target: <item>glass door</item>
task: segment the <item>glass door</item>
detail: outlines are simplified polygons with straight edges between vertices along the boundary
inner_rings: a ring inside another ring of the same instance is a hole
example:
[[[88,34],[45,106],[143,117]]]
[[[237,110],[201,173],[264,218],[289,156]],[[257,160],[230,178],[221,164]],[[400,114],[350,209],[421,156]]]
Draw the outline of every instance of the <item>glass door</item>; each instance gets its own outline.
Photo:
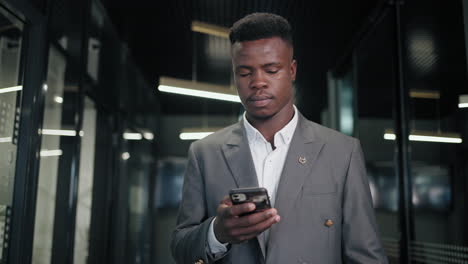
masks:
[[[57,195],[57,183],[59,175],[59,166],[60,160],[64,153],[61,143],[65,137],[72,137],[76,136],[75,130],[62,126],[64,96],[66,61],[63,55],[55,48],[51,47],[49,51],[49,64],[47,80],[48,89],[46,94],[42,134],[42,141],[40,155],[40,163],[39,176],[36,205],[35,228],[33,250],[33,263],[41,263],[46,264],[51,263],[52,250],[53,244],[54,218],[56,206],[55,202]]]
[[[394,26],[395,14],[394,9],[387,9],[360,42],[347,63],[329,75],[329,124],[341,132],[358,138],[363,149],[376,218],[385,251],[391,263],[400,263],[400,250],[401,228],[399,224],[399,204],[397,148],[395,133],[396,121],[396,104],[395,91],[397,86],[395,69],[397,64],[395,52],[395,30]]]
[[[23,23],[5,9],[0,4],[0,263],[5,263],[7,258],[6,253],[9,246],[10,231],[14,182],[15,180],[15,171],[17,148],[17,141],[19,122],[19,114],[21,102],[21,90],[22,92],[20,64],[23,28]]]
[[[412,210],[414,225],[414,232],[410,246],[412,263],[468,263],[468,229],[466,225],[468,218],[467,209],[468,165],[468,108],[463,107],[463,99],[468,93],[466,71],[464,28],[461,0],[443,3],[420,1],[408,1],[405,5],[405,49],[407,56],[405,60],[405,68],[407,69],[406,84],[409,90],[409,145],[411,150]]]

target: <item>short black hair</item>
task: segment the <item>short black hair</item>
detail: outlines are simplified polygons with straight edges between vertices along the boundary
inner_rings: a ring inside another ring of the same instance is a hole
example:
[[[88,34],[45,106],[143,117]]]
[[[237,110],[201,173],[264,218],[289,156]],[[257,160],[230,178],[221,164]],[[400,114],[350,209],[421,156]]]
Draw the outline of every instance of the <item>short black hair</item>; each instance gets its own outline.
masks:
[[[234,23],[230,30],[229,37],[231,43],[256,40],[274,37],[279,37],[292,46],[293,46],[292,31],[290,24],[286,19],[278,15],[270,13],[253,13],[246,16]]]

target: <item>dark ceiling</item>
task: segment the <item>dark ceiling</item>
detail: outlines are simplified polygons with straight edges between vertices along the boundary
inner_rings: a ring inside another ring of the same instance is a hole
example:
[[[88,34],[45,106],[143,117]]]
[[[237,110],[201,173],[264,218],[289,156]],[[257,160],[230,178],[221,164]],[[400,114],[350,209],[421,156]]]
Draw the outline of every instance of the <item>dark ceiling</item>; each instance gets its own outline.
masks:
[[[103,0],[111,18],[122,38],[128,44],[137,64],[155,89],[159,76],[168,76],[187,79],[193,79],[193,52],[199,52],[200,46],[194,47],[196,36],[191,30],[191,21],[196,20],[229,28],[236,20],[252,12],[272,12],[283,16],[289,20],[294,30],[295,54],[298,64],[298,74],[296,84],[299,99],[298,106],[305,116],[315,121],[320,121],[320,113],[326,104],[326,73],[344,53],[357,31],[376,5],[377,1],[368,0],[354,1],[336,0],[296,1],[264,0],[202,0],[194,1],[182,0],[160,1],[134,1],[130,4],[122,0]],[[160,94],[162,114],[213,114],[224,115],[239,111],[239,106],[234,104],[168,94]],[[214,83],[216,74],[212,74]]]

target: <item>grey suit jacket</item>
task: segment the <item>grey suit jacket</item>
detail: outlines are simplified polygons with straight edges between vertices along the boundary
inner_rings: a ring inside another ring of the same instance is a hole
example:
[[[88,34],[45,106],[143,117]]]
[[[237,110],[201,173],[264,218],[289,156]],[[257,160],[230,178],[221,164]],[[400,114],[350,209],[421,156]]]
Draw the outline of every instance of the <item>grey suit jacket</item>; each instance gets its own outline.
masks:
[[[297,263],[388,263],[378,237],[371,197],[361,147],[357,140],[307,120],[300,113],[297,127],[292,139],[280,180],[275,205],[282,220],[271,228],[268,244],[264,245],[256,238],[245,243],[233,245],[224,257],[215,261],[207,251],[207,232],[219,203],[231,188],[259,186],[242,120],[241,121],[192,144],[189,151],[189,160],[184,183],[182,200],[177,221],[177,226],[173,233],[171,247],[173,256],[177,263],[237,263],[241,264],[260,263],[276,264]]]

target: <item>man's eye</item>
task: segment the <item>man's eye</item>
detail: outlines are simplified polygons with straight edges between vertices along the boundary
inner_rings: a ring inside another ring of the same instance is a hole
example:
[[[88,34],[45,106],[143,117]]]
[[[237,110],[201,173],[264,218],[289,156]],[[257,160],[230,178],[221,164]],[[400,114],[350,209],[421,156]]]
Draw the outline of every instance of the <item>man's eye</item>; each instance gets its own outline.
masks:
[[[238,74],[242,77],[245,77],[250,75],[250,73],[240,73]]]
[[[268,70],[267,73],[271,74],[275,74],[279,71],[277,70]]]

